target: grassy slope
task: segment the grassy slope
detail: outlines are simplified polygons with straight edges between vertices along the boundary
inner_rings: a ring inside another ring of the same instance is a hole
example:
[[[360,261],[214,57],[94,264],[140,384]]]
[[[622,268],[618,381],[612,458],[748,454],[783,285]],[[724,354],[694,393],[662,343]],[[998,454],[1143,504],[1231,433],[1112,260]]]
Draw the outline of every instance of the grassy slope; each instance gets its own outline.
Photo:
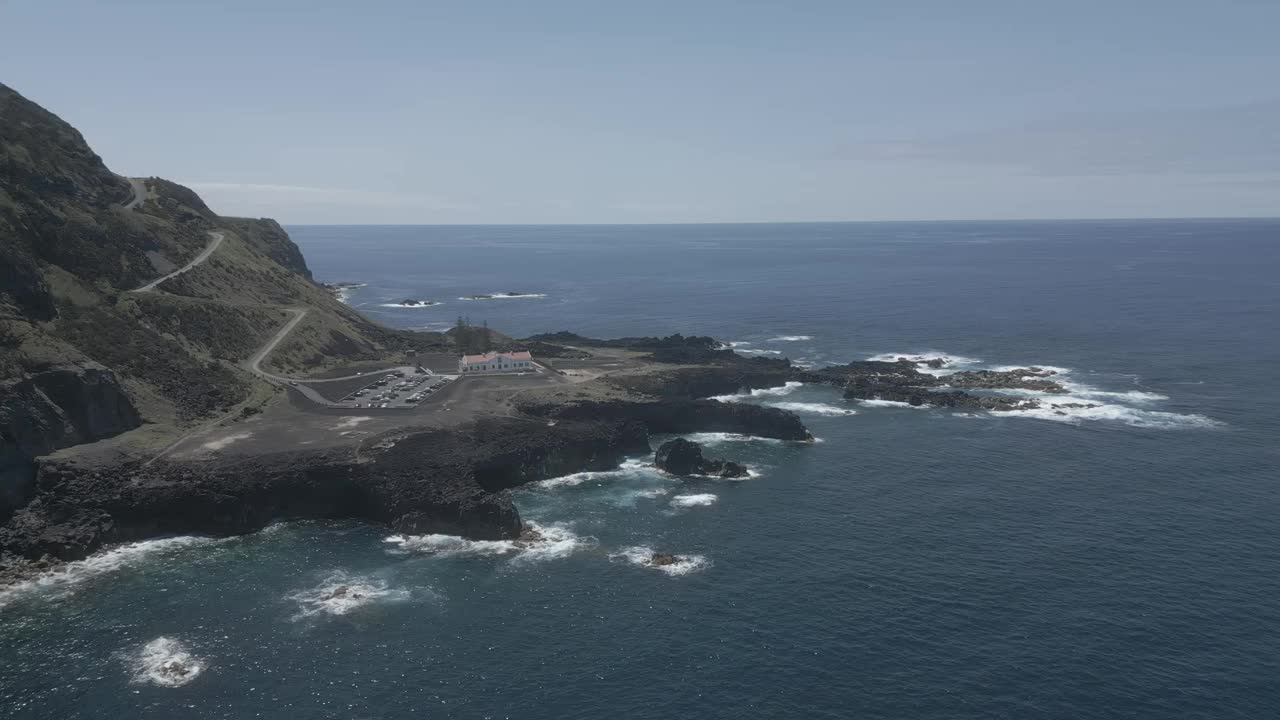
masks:
[[[369,321],[314,284],[299,250],[275,221],[218,217],[190,189],[156,178],[147,179],[148,199],[133,211],[120,207],[133,196],[127,181],[111,173],[70,125],[0,84],[0,381],[14,380],[53,366],[94,360],[117,372],[157,437],[249,405],[261,405],[275,390],[244,370],[241,364],[288,319],[284,308],[308,308],[307,317],[265,364],[272,371],[301,375],[352,362],[400,359],[406,347],[438,351],[452,346],[443,334],[398,332]],[[147,293],[128,292],[171,268],[186,263],[206,247],[211,230],[227,233],[223,242],[206,262]]]

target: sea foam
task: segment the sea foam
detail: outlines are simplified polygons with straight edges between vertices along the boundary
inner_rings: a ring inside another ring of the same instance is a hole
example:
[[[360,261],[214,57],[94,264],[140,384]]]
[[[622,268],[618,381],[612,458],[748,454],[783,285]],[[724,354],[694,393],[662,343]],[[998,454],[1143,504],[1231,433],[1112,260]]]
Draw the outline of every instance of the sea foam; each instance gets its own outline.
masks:
[[[407,590],[392,589],[384,579],[352,575],[344,571],[339,570],[333,572],[315,587],[292,594],[288,597],[299,605],[299,611],[293,618],[297,620],[325,615],[342,616],[376,602],[403,601],[410,599],[411,595]]]
[[[718,499],[717,495],[710,493],[679,495],[671,497],[670,506],[677,508],[687,508],[701,506],[708,506],[714,504]]]
[[[595,543],[594,539],[581,537],[574,533],[566,523],[542,524],[528,520],[527,525],[535,532],[535,538],[530,540],[471,540],[457,536],[439,534],[419,535],[391,535],[383,541],[393,547],[389,552],[400,554],[422,554],[446,557],[469,556],[501,556],[510,555],[514,563],[536,562],[566,557],[581,548]]]
[[[856,410],[822,403],[788,402],[765,402],[765,406],[789,411],[802,414],[809,414],[827,416],[849,416],[857,414]]]
[[[929,409],[928,406],[922,405],[917,407],[906,402],[876,399],[863,399],[858,401],[858,404],[869,407],[889,407],[898,408],[921,409]]]
[[[813,336],[807,335],[786,335],[770,338],[767,342],[795,342],[813,340]]]
[[[733,433],[710,432],[683,434],[685,439],[705,445],[711,445],[729,442],[759,442],[777,444],[785,442],[779,439]]]
[[[438,307],[444,304],[442,301],[423,300],[413,305],[408,305],[396,302],[390,303],[378,303],[380,307],[403,309],[425,309]]]
[[[609,558],[615,560],[623,560],[638,566],[660,571],[673,577],[686,575],[700,571],[710,566],[710,562],[704,555],[678,555],[679,559],[674,563],[666,565],[657,565],[652,562],[653,548],[645,546],[635,546],[622,549],[616,553],[610,554]]]
[[[649,472],[657,474],[651,463],[647,463],[643,460],[634,458],[625,460],[617,469],[600,471],[586,471],[540,481],[532,484],[536,488],[550,489],[575,486],[594,481],[601,481],[622,478],[633,475]]]
[[[510,294],[488,294],[484,297],[478,297],[474,296],[457,298],[460,300],[473,301],[512,299],[523,299],[544,298],[548,295],[540,293],[512,293]]]
[[[1116,404],[1098,404],[1093,407],[1081,408],[1054,408],[1047,405],[1034,409],[993,412],[989,414],[998,417],[1021,417],[1077,424],[1084,421],[1113,421],[1140,428],[1167,430],[1212,429],[1225,427],[1225,423],[1199,414],[1183,414],[1134,408]],[[1057,404],[1070,403],[1069,399],[1058,396]]]
[[[205,661],[194,657],[186,647],[176,639],[162,636],[147,643],[129,657],[133,682],[157,685],[163,687],[178,687],[189,683],[202,673],[206,665]]]
[[[982,360],[938,351],[926,351],[915,353],[887,353],[870,357],[869,360],[896,361],[900,356],[917,363],[936,358],[944,360],[942,369],[916,365],[920,371],[943,378],[957,371],[982,369],[1005,372],[1034,367],[1051,373],[1047,376],[1033,375],[1028,379],[1049,379],[1062,385],[1066,393],[1048,393],[1043,391],[1017,388],[990,390],[997,394],[1029,398],[1041,404],[1040,408],[1008,411],[989,411],[984,415],[995,417],[1027,418],[1077,424],[1088,421],[1120,423],[1134,427],[1165,430],[1208,429],[1225,427],[1225,423],[1199,414],[1185,414],[1155,410],[1150,406],[1169,400],[1168,395],[1142,390],[1113,391],[1101,389],[1080,381],[1074,368],[1037,363],[1014,365],[982,365]],[[913,407],[905,403],[879,400],[861,400],[860,404],[871,407]],[[1061,407],[1064,405],[1089,405],[1093,407]]]
[[[15,601],[25,597],[41,596],[53,599],[61,598],[73,594],[79,586],[96,578],[140,565],[147,561],[187,548],[216,543],[216,539],[185,536],[136,542],[112,548],[95,554],[83,560],[68,562],[34,578],[11,586],[0,592],[0,609]]]
[[[714,396],[709,399],[725,402],[737,402],[753,398],[770,397],[778,397],[788,395],[802,387],[803,383],[795,381],[788,381],[782,386],[749,390],[727,395]]]
[[[940,351],[926,350],[928,351],[883,353],[866,357],[868,361],[891,362],[896,362],[904,358],[914,363],[919,363],[934,359],[941,359],[944,367],[950,367],[958,365],[976,365],[982,362],[981,359],[952,354]]]

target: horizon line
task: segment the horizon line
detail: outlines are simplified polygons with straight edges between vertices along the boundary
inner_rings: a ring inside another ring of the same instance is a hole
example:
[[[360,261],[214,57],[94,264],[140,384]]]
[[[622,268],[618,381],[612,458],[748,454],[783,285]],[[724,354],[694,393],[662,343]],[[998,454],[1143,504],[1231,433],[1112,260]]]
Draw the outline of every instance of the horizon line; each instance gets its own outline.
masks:
[[[1177,216],[1070,218],[1032,218],[938,219],[823,220],[731,221],[661,222],[493,222],[451,223],[417,222],[408,223],[354,222],[329,223],[309,222],[284,222],[277,220],[281,225],[299,227],[647,227],[744,225],[890,224],[925,223],[974,223],[1059,222],[1063,223],[1080,222],[1142,222],[1165,221],[1280,221],[1280,215],[1240,215],[1236,216]]]

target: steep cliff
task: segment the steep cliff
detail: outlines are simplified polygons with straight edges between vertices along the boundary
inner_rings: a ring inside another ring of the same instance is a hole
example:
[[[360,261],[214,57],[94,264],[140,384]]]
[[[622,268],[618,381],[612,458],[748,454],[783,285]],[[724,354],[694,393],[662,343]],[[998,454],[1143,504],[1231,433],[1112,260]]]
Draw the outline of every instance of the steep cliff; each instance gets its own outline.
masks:
[[[34,374],[20,381],[0,383],[0,520],[6,519],[33,495],[36,470],[35,458],[61,448],[109,437],[137,427],[141,421],[138,412],[112,372],[94,363],[51,368]]]
[[[241,364],[291,317],[283,308],[307,308],[306,322],[275,350],[267,365],[282,372],[305,373],[356,360],[398,358],[405,348],[446,349],[450,341],[437,333],[405,333],[379,326],[342,304],[315,284],[299,248],[275,220],[220,217],[191,189],[160,178],[124,178],[110,171],[71,125],[4,85],[0,85],[0,409],[0,518],[30,494],[31,458],[70,445],[117,435],[146,422],[177,432],[272,392]],[[144,292],[138,290],[199,257],[210,247],[216,248],[199,265]]]
[[[36,498],[0,529],[0,552],[31,559],[47,555],[64,560],[81,558],[104,544],[174,533],[236,534],[254,531],[274,521],[298,518],[356,518],[383,523],[402,533],[440,532],[484,539],[515,538],[523,526],[507,489],[518,485],[581,470],[601,470],[615,467],[625,455],[648,452],[647,434],[642,426],[626,422],[563,423],[555,425],[519,418],[493,418],[450,429],[404,431],[376,437],[352,447],[273,454],[199,463],[101,465],[73,460],[43,461],[38,472]]]

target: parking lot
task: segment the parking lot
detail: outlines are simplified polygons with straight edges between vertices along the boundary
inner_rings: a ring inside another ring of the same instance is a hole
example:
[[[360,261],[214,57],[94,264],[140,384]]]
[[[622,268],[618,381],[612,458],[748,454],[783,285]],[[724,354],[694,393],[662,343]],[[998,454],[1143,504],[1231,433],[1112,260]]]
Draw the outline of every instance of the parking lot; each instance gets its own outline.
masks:
[[[413,374],[398,370],[379,377],[371,377],[368,383],[351,392],[334,403],[332,407],[359,408],[413,408],[430,399],[432,395],[456,380],[457,375]]]

